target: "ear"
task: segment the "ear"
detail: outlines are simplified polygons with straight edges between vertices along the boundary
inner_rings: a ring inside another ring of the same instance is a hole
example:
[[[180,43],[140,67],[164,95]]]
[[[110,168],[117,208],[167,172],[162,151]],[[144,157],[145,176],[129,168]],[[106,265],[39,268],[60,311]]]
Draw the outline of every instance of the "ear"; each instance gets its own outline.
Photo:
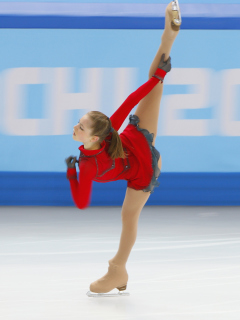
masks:
[[[94,136],[92,139],[93,142],[97,142],[99,139],[99,137],[98,136]]]

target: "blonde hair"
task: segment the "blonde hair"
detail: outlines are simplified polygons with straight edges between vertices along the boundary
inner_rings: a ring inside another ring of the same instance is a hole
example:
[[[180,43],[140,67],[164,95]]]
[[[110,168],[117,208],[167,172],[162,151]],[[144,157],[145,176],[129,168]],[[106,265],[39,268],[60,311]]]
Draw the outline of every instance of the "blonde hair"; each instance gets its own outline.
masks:
[[[106,138],[109,134],[112,126],[111,121],[106,115],[98,111],[91,111],[87,113],[91,121],[92,125],[90,128],[91,130],[91,135],[94,136],[98,136],[99,138],[99,143],[102,143]],[[123,149],[122,143],[119,135],[117,131],[113,129],[111,140],[107,140],[110,144],[108,149],[107,151],[109,155],[113,160],[117,158],[126,158],[126,155]]]

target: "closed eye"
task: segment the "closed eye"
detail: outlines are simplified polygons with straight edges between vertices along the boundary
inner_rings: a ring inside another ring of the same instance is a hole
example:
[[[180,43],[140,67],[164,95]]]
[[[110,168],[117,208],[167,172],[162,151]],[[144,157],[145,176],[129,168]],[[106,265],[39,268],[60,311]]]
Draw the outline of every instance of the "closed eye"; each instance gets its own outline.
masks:
[[[83,128],[82,130],[81,125],[80,123],[80,128],[83,132]],[[79,124],[80,122],[80,118],[78,122]]]

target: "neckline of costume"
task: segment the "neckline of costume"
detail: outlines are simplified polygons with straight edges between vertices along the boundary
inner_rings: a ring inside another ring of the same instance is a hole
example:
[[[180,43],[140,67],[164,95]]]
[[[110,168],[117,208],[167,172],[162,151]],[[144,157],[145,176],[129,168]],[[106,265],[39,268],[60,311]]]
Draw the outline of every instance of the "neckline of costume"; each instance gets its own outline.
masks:
[[[92,150],[88,150],[84,148],[84,145],[81,145],[79,148],[79,149],[83,154],[87,156],[91,156],[101,153],[105,148],[106,144],[105,140],[100,144],[101,146],[101,148],[100,149]]]

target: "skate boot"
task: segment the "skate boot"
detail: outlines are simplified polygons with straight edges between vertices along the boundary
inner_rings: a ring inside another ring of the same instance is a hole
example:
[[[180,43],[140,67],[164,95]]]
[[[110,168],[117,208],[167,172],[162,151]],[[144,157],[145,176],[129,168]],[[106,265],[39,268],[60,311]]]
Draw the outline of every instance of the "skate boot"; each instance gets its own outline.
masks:
[[[90,284],[90,291],[86,293],[90,297],[95,297],[104,296],[102,297],[111,296],[125,296],[130,294],[125,292],[125,291],[127,287],[128,275],[125,266],[120,266],[113,264],[110,260],[107,274],[103,276],[103,277],[94,282]],[[108,293],[114,289],[118,289],[120,291],[117,293]]]
[[[182,22],[180,9],[179,5],[178,0],[173,0],[172,3],[172,28],[177,31],[180,29],[180,26]]]

